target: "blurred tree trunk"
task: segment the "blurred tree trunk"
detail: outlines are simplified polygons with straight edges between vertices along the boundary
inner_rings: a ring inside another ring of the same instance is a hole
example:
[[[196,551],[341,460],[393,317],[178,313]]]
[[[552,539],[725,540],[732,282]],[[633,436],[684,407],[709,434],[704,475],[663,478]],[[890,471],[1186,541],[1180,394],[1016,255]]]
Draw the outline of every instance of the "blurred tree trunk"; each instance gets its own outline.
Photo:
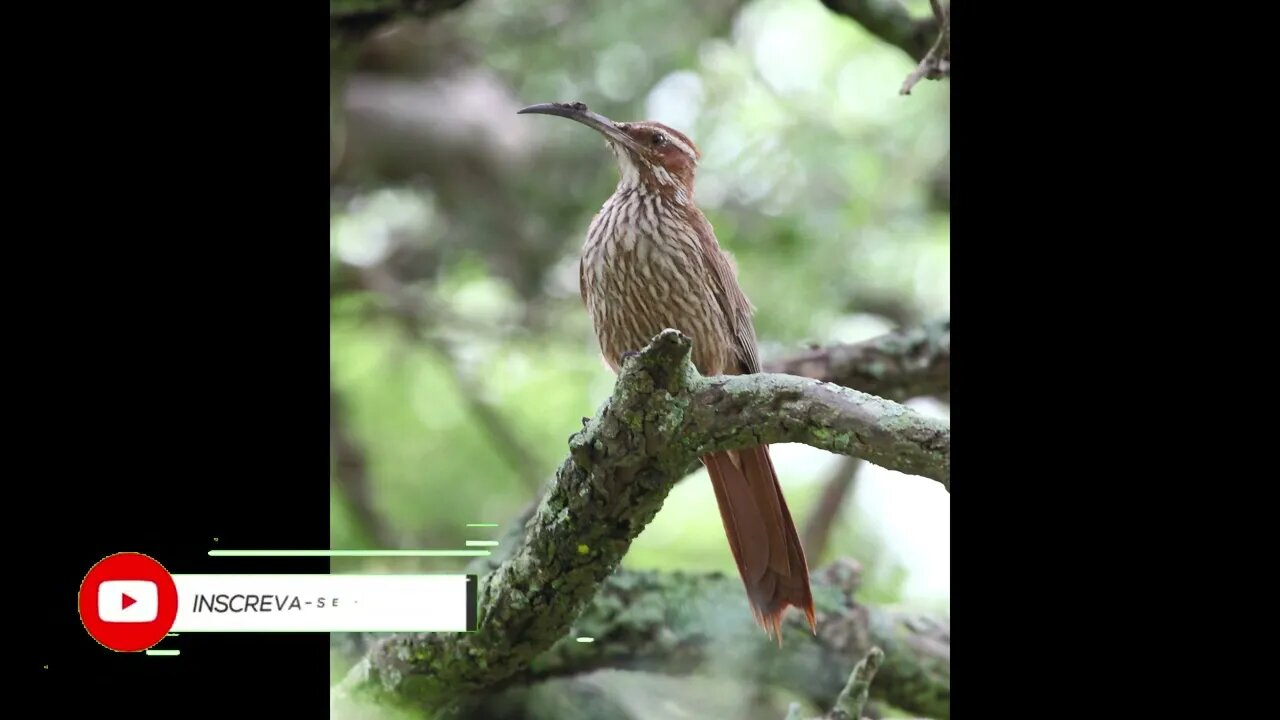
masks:
[[[401,18],[417,18],[426,19],[460,6],[468,0],[330,0],[330,165],[331,181],[345,154],[345,96],[347,79],[364,42],[370,34],[386,24]]]

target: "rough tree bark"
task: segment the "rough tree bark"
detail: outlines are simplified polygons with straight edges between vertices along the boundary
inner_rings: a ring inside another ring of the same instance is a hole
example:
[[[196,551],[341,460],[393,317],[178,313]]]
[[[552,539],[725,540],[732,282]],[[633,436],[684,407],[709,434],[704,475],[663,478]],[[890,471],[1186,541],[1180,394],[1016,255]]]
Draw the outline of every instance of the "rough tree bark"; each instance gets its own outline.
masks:
[[[833,383],[885,398],[902,401],[910,398],[937,394],[949,390],[950,364],[950,320],[946,318],[916,328],[891,332],[860,343],[826,346],[766,363],[766,372],[796,375]]]
[[[530,521],[522,544],[481,582],[478,632],[454,635],[436,634],[397,636],[379,643],[353,671],[337,692],[367,691],[435,708],[450,706],[470,693],[506,682],[530,668],[536,657],[560,641],[610,576],[636,536],[652,520],[672,486],[696,458],[712,451],[736,449],[763,443],[799,442],[838,453],[857,456],[890,469],[931,478],[949,487],[949,425],[882,398],[807,378],[773,374],[727,377],[701,377],[690,362],[691,340],[674,330],[666,330],[623,367],[613,395],[569,442],[570,453]],[[792,630],[793,643],[806,634]]]
[[[812,578],[820,632],[814,637],[794,613],[788,617],[788,635],[782,649],[768,642],[750,617],[739,578],[718,573],[700,574],[621,571],[608,579],[592,603],[573,624],[568,633],[505,684],[527,685],[547,678],[574,675],[606,668],[677,674],[695,673],[788,688],[820,708],[834,705],[857,661],[877,646],[892,654],[893,662],[882,666],[874,686],[876,696],[903,710],[931,717],[949,718],[949,623],[916,613],[867,607],[855,602],[861,571],[855,561],[842,560],[815,571]],[[593,643],[574,642],[577,636],[593,636]],[[510,704],[513,692],[500,700]],[[739,718],[752,715],[744,707]]]

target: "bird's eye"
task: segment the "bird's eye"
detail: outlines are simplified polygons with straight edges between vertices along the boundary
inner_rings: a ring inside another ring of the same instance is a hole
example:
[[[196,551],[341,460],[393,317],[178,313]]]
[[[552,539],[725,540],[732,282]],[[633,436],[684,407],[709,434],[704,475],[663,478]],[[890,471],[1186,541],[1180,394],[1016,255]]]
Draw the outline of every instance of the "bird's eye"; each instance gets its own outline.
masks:
[[[652,142],[655,147],[660,147],[666,143],[666,137],[661,133],[655,133],[652,138]]]

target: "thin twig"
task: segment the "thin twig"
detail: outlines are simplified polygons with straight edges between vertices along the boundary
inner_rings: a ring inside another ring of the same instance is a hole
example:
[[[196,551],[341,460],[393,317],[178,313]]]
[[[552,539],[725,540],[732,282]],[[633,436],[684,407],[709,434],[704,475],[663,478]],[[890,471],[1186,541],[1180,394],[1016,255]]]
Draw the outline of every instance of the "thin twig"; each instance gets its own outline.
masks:
[[[919,63],[916,68],[906,79],[900,91],[900,95],[909,95],[917,83],[922,79],[939,80],[949,76],[950,69],[949,24],[949,3],[945,11],[938,0],[930,0],[930,4],[940,24],[940,30],[938,36],[930,50]]]

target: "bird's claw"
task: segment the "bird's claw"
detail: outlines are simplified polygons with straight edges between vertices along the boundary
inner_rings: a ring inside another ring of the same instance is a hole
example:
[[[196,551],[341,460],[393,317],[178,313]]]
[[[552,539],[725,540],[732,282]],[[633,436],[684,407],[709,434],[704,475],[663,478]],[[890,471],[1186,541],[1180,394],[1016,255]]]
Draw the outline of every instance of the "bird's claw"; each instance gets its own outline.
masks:
[[[621,354],[620,359],[620,365],[624,365],[630,359],[638,356],[640,352],[636,351],[626,351]]]

